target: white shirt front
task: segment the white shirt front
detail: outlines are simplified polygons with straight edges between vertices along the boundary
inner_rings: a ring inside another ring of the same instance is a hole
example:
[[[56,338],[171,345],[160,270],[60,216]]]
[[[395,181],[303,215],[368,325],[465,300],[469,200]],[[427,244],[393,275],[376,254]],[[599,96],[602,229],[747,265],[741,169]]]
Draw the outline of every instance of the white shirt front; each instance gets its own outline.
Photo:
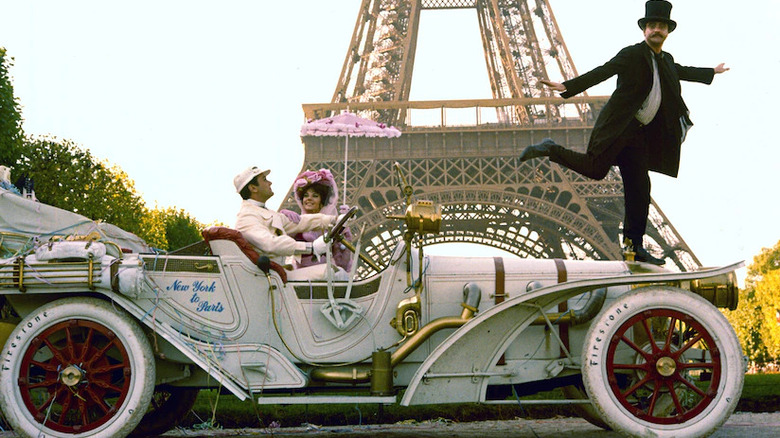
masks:
[[[643,125],[647,125],[652,121],[660,107],[662,96],[659,72],[658,65],[655,56],[652,57],[653,69],[653,85],[649,94],[638,111],[635,116],[638,121]]]

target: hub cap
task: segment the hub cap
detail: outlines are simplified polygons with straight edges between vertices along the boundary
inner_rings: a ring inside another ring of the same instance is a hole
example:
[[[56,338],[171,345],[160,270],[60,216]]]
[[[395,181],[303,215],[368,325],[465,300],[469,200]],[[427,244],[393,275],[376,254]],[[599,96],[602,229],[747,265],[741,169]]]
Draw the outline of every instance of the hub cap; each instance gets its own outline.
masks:
[[[61,372],[60,377],[61,382],[68,387],[72,387],[77,385],[81,382],[82,378],[82,372],[80,368],[74,365],[70,365]]]

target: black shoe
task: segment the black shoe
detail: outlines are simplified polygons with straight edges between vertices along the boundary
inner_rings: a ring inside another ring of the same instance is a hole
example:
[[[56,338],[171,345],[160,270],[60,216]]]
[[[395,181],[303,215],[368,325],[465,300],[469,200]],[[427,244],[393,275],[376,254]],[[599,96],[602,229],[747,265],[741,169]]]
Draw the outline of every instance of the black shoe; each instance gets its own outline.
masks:
[[[551,155],[551,147],[557,145],[553,140],[549,138],[545,138],[539,143],[528,146],[524,149],[519,158],[521,162],[529,160],[535,158],[543,157]]]
[[[635,248],[635,253],[634,260],[638,262],[643,262],[659,266],[666,264],[664,259],[657,258],[648,253],[643,247]]]

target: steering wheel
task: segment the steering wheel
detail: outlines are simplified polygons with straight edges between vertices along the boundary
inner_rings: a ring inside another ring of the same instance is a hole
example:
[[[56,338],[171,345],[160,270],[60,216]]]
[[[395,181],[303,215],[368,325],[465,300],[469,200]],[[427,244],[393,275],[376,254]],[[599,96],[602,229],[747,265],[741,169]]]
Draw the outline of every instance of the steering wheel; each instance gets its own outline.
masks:
[[[325,235],[324,240],[327,243],[331,241],[335,238],[341,234],[345,227],[346,222],[354,216],[357,212],[358,208],[357,206],[353,206],[344,214],[342,216],[329,232]]]

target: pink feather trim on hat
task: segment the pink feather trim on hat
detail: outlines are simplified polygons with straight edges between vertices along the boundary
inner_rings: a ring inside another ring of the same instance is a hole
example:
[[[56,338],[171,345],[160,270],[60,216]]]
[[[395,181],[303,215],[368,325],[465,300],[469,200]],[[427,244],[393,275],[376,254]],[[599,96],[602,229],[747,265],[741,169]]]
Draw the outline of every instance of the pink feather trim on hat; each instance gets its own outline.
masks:
[[[310,184],[319,183],[331,186],[335,184],[335,180],[331,172],[326,169],[321,169],[318,171],[306,171],[300,174],[293,184],[294,189],[296,192],[300,189]]]
[[[336,204],[338,196],[338,191],[334,176],[328,169],[321,169],[317,171],[308,170],[301,173],[296,179],[293,184],[293,191],[295,199],[302,210],[301,195],[302,197],[301,189],[311,184],[319,184],[327,186],[330,190],[330,195],[328,199],[327,205],[323,205],[320,212],[324,214],[334,215],[338,214]]]

